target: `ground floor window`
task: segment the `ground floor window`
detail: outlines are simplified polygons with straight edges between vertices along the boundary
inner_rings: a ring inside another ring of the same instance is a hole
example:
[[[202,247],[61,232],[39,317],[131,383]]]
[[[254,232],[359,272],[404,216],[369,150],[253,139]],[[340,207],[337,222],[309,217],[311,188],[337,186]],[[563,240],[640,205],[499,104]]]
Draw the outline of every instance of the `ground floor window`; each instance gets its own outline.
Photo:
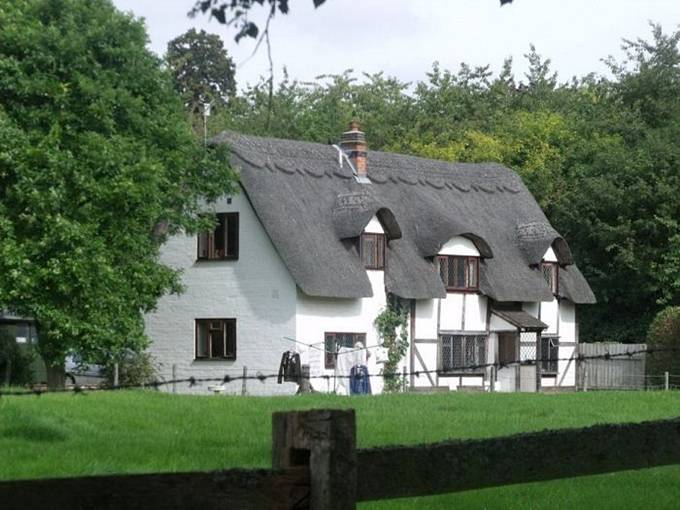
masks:
[[[196,359],[217,359],[236,360],[236,319],[196,319],[195,348],[195,355]]]
[[[17,323],[0,324],[0,329],[6,330],[9,334],[15,338],[16,343],[23,344],[37,344],[38,340],[35,324],[28,322],[15,322]]]
[[[541,346],[542,372],[546,374],[556,374],[558,371],[559,345],[559,339],[556,337],[543,337],[541,339]]]
[[[483,372],[484,368],[468,369],[467,367],[478,365],[482,365],[486,363],[487,341],[487,335],[440,335],[441,360],[440,369],[445,372],[457,372],[461,371],[475,373]]]
[[[366,343],[366,333],[349,333],[327,332],[325,335],[325,368],[330,369],[335,369],[335,354],[339,348],[344,347],[352,348],[357,342],[361,342],[365,347]]]

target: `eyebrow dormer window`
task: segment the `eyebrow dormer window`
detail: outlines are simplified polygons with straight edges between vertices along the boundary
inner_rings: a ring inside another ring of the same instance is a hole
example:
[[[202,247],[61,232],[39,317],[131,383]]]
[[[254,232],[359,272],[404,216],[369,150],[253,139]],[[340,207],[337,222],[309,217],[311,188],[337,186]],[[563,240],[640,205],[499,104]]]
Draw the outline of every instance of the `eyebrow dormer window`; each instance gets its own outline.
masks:
[[[385,266],[385,235],[376,233],[362,233],[360,240],[360,253],[365,269],[383,270]]]
[[[478,281],[479,269],[479,257],[467,256],[438,255],[436,259],[438,263],[440,275],[447,291],[477,291],[479,287]]]
[[[557,263],[553,262],[541,262],[541,270],[544,278],[546,282],[554,295],[558,293],[558,276],[559,268]]]
[[[217,215],[217,225],[213,231],[200,233],[198,236],[198,251],[197,258],[200,260],[233,260],[238,259],[239,225],[239,217],[238,213],[221,213]]]

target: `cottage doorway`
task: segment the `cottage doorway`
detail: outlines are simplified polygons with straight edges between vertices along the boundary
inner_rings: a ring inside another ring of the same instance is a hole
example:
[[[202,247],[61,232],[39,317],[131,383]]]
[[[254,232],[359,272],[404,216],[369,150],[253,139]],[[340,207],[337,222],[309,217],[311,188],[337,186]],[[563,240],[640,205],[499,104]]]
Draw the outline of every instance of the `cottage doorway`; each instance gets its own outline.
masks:
[[[519,336],[517,332],[502,332],[498,334],[498,362],[502,364],[505,363],[512,363],[519,358]],[[497,391],[509,392],[516,391],[518,378],[517,367],[515,365],[497,369]]]

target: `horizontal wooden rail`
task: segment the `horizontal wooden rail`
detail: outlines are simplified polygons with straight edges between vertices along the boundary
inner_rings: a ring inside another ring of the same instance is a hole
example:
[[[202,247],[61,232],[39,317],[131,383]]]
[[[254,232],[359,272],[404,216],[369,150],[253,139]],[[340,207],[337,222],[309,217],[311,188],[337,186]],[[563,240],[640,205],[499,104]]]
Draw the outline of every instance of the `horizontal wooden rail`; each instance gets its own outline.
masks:
[[[427,495],[652,467],[680,463],[680,418],[665,420],[547,431],[497,438],[356,450],[356,418],[353,410],[311,410],[274,414],[272,425],[272,470],[232,470],[209,472],[122,475],[0,482],[0,509],[5,510],[43,508],[62,510],[126,508],[131,509],[161,508],[168,509],[197,508],[201,510],[225,509],[275,509],[350,510],[356,508],[356,502]]]
[[[233,469],[224,471],[80,477],[74,478],[11,481],[0,483],[0,509],[5,510],[48,509],[78,510],[105,509],[181,509],[196,508],[201,510],[246,509],[291,509],[309,494],[309,469],[296,467],[285,471]]]
[[[567,429],[524,434],[492,439],[464,440],[422,445],[357,450],[357,457],[361,475],[357,481],[357,501],[365,501],[430,495],[506,485],[590,475],[673,464],[680,464],[680,419],[673,419],[629,424],[601,425],[579,429]]]

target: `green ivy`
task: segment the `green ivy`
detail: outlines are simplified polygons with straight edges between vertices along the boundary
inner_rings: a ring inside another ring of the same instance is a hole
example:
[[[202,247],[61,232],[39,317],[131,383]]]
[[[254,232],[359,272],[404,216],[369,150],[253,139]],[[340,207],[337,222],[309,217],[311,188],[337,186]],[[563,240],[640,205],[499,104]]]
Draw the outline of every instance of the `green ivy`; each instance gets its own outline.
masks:
[[[387,349],[387,359],[382,372],[385,384],[384,389],[385,392],[399,392],[402,386],[402,378],[398,371],[398,367],[399,363],[406,353],[409,345],[408,338],[408,316],[407,311],[402,302],[397,299],[388,299],[388,304],[375,319],[374,324],[377,330],[382,346]]]

